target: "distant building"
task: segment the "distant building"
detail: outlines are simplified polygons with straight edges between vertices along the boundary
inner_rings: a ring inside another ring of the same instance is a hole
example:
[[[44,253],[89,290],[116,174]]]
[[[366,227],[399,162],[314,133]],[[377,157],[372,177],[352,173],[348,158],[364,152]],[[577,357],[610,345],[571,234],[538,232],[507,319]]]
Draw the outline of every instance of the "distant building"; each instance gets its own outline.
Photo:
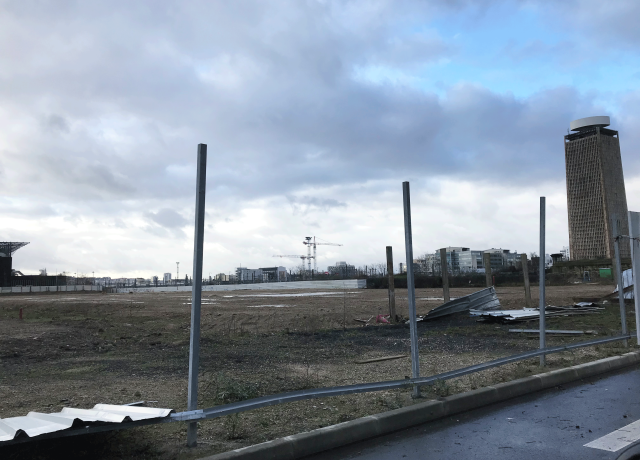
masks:
[[[287,281],[287,272],[286,268],[282,266],[275,267],[261,268],[260,269],[262,272],[262,276],[263,282],[282,282]]]
[[[614,257],[614,245],[613,220],[617,221],[619,234],[628,236],[627,204],[618,133],[617,131],[605,128],[610,124],[609,116],[595,116],[572,121],[569,126],[573,133],[564,135],[570,254],[572,260],[604,258],[610,259]],[[630,257],[630,246],[627,239],[620,246],[620,257],[625,258]]]
[[[503,269],[509,266],[516,266],[519,260],[519,254],[506,249],[473,250],[466,247],[446,247],[447,266],[448,270],[451,274],[474,272],[484,272],[484,253],[490,253],[491,266],[492,270],[498,270]],[[423,264],[425,273],[431,275],[437,275],[441,274],[441,264],[440,249],[431,254],[426,254]]]
[[[258,283],[262,282],[262,273],[261,269],[251,269],[244,267],[238,267],[236,270],[236,277],[239,283]]]
[[[171,273],[164,273],[163,278],[163,283],[166,284],[170,284],[171,282]]]
[[[406,273],[406,265],[403,263],[399,263],[399,274]]]
[[[562,250],[560,251],[559,251],[562,255],[564,261],[566,261],[570,260],[570,250],[568,246],[563,246]]]
[[[236,270],[236,274],[235,278],[241,283],[251,283],[274,282],[287,281],[287,271],[285,267],[281,266],[276,267],[268,267],[255,269],[251,269],[244,267],[238,267]],[[227,276],[227,281],[232,281],[228,278]],[[221,274],[224,278],[224,274]]]
[[[327,271],[330,275],[339,276],[343,278],[353,278],[357,276],[357,271],[355,266],[351,265],[344,261],[336,262],[334,266],[329,266]]]

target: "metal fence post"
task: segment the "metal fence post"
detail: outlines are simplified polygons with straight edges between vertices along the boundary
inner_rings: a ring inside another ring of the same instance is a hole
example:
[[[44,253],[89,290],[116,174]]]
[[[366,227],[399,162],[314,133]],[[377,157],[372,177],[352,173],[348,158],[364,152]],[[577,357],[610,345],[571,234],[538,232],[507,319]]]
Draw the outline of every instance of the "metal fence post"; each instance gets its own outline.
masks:
[[[415,299],[415,288],[413,268],[412,228],[411,223],[410,194],[409,182],[405,181],[403,184],[404,224],[405,230],[405,243],[406,253],[407,275],[408,302],[410,322],[411,349],[412,369],[412,378],[418,378],[420,374],[419,369],[419,358]],[[420,389],[418,385],[413,386],[413,397],[416,398],[420,397]]]
[[[387,245],[386,250],[387,263],[388,283],[389,309],[390,319],[393,322],[397,322],[397,318],[395,300],[395,284],[394,279],[393,260],[392,247]]]
[[[441,267],[443,291],[444,304],[450,301],[450,295],[448,277],[448,265],[446,255],[446,248],[440,248]]]
[[[540,338],[540,349],[542,350],[546,348],[546,317],[545,278],[545,238],[546,226],[545,222],[546,216],[546,197],[540,197],[540,243],[539,266],[539,318],[540,316],[539,324],[540,330],[539,334]],[[540,357],[540,366],[545,366],[545,356],[543,353]]]
[[[620,253],[620,240],[618,220],[617,215],[612,215],[612,227],[614,239],[615,268],[618,287],[618,295],[621,318],[622,335],[627,334],[626,317],[626,309],[624,297],[624,287]],[[623,343],[626,348],[628,345],[628,341],[624,339]]]
[[[190,338],[189,369],[188,394],[188,411],[197,410],[200,334],[202,270],[205,208],[206,180],[207,144],[199,144],[197,153],[196,211],[194,241],[193,277]],[[189,422],[187,432],[187,445],[194,448],[197,444],[197,422]]]
[[[521,260],[523,271],[524,282],[525,292],[525,304],[527,308],[531,308],[532,301],[531,297],[530,284],[529,276],[528,267],[527,255],[523,253],[521,256]]]
[[[640,268],[640,212],[628,212],[630,244],[631,248],[632,270],[634,282],[634,298],[636,323],[637,343],[640,347],[640,319],[640,276],[639,272]]]

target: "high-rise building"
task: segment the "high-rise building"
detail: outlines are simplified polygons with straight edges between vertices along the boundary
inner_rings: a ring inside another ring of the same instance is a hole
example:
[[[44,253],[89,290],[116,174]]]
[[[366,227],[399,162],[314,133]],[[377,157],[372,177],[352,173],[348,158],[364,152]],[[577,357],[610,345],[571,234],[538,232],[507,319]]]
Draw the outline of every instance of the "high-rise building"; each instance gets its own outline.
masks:
[[[618,222],[618,234],[628,235],[627,205],[619,142],[618,132],[607,128],[611,122],[608,116],[595,116],[571,121],[570,126],[572,133],[565,135],[565,151],[570,255],[572,260],[603,258],[613,258],[614,252],[613,218]],[[630,257],[630,245],[623,241],[620,245],[621,257]]]

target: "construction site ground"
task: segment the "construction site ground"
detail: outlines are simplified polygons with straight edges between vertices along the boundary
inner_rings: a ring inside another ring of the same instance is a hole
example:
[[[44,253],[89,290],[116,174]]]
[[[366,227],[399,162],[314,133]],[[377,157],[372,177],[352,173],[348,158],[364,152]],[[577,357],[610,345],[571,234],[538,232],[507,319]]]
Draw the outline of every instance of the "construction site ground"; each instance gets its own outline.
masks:
[[[97,403],[123,404],[144,400],[151,406],[186,411],[190,312],[190,293],[100,294],[66,293],[7,295],[0,296],[0,418],[25,415],[30,411],[56,412],[64,406],[90,408]],[[402,379],[411,375],[409,325],[376,324],[376,315],[388,313],[387,290],[203,292],[202,306],[201,372],[199,406],[203,408],[269,394],[309,388]],[[36,458],[147,458],[151,459],[196,458],[413,404],[409,390],[398,390],[305,401],[270,407],[199,423],[199,447],[186,448],[186,423],[172,423],[55,440],[0,447],[1,459]],[[433,375],[538,347],[537,335],[510,334],[509,328],[538,328],[538,321],[508,325],[477,322],[464,314],[418,323],[421,375]],[[603,311],[595,314],[548,318],[547,329],[594,331],[597,335],[546,338],[550,346],[620,333],[620,312],[617,298],[607,298]],[[504,366],[423,388],[423,398],[434,398],[541,372],[537,358]],[[547,305],[570,305],[578,301],[601,299],[613,291],[612,285],[578,284],[547,287]],[[625,352],[621,342],[551,355],[546,359],[550,370]],[[524,287],[496,287],[503,310],[525,307]],[[419,289],[416,293],[419,316],[442,303],[440,289]],[[396,290],[398,314],[408,317],[407,290]],[[358,365],[356,361],[393,355],[408,357]],[[630,330],[636,329],[632,304],[627,304],[627,320]],[[477,288],[452,289],[452,297],[468,295]],[[537,306],[537,287],[532,287],[533,303]],[[371,319],[367,326],[353,319]]]

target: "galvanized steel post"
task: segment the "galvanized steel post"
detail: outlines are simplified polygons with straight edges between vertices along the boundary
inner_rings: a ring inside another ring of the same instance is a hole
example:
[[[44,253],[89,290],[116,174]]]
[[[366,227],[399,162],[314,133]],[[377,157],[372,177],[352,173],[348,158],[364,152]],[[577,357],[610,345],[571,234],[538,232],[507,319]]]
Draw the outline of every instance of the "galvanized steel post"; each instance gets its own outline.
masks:
[[[618,287],[618,293],[621,321],[622,335],[627,334],[626,317],[626,309],[624,297],[624,286],[620,254],[620,245],[619,224],[617,215],[612,215],[612,227],[614,239],[615,268]],[[623,343],[626,348],[628,345],[628,341],[624,339]]]
[[[403,187],[404,220],[407,276],[408,301],[410,325],[411,348],[412,370],[412,378],[419,378],[419,361],[418,342],[415,299],[415,289],[413,267],[412,231],[411,222],[410,191],[409,182],[405,181]],[[420,389],[418,385],[413,386],[413,398],[420,397]]]
[[[390,319],[391,322],[396,322],[397,320],[395,300],[395,286],[394,279],[393,260],[392,247],[387,245],[386,250],[388,282],[389,309]]]
[[[540,330],[539,334],[540,338],[540,349],[546,348],[546,324],[545,311],[546,307],[545,290],[545,239],[546,225],[545,221],[546,217],[545,213],[546,207],[546,197],[540,197],[540,242],[539,265],[539,324]],[[543,353],[540,357],[540,366],[545,366],[545,356]]]
[[[448,277],[448,265],[446,255],[446,248],[441,248],[440,250],[441,266],[443,293],[444,302],[446,303],[450,301],[450,295]]]
[[[632,270],[634,282],[634,289],[633,287],[634,296],[636,324],[637,341],[637,345],[640,345],[640,323],[640,276],[639,272],[640,268],[640,212],[628,212],[629,231],[631,250]]]
[[[205,206],[206,182],[207,144],[199,144],[197,152],[196,210],[194,240],[194,247],[191,318],[189,363],[188,398],[188,411],[197,410],[200,332],[202,273]],[[188,423],[187,436],[187,445],[194,448],[197,444],[197,421]]]
[[[532,301],[531,299],[530,282],[529,277],[528,266],[527,255],[523,253],[521,256],[521,262],[523,270],[524,283],[525,289],[525,304],[527,308],[531,308]]]

